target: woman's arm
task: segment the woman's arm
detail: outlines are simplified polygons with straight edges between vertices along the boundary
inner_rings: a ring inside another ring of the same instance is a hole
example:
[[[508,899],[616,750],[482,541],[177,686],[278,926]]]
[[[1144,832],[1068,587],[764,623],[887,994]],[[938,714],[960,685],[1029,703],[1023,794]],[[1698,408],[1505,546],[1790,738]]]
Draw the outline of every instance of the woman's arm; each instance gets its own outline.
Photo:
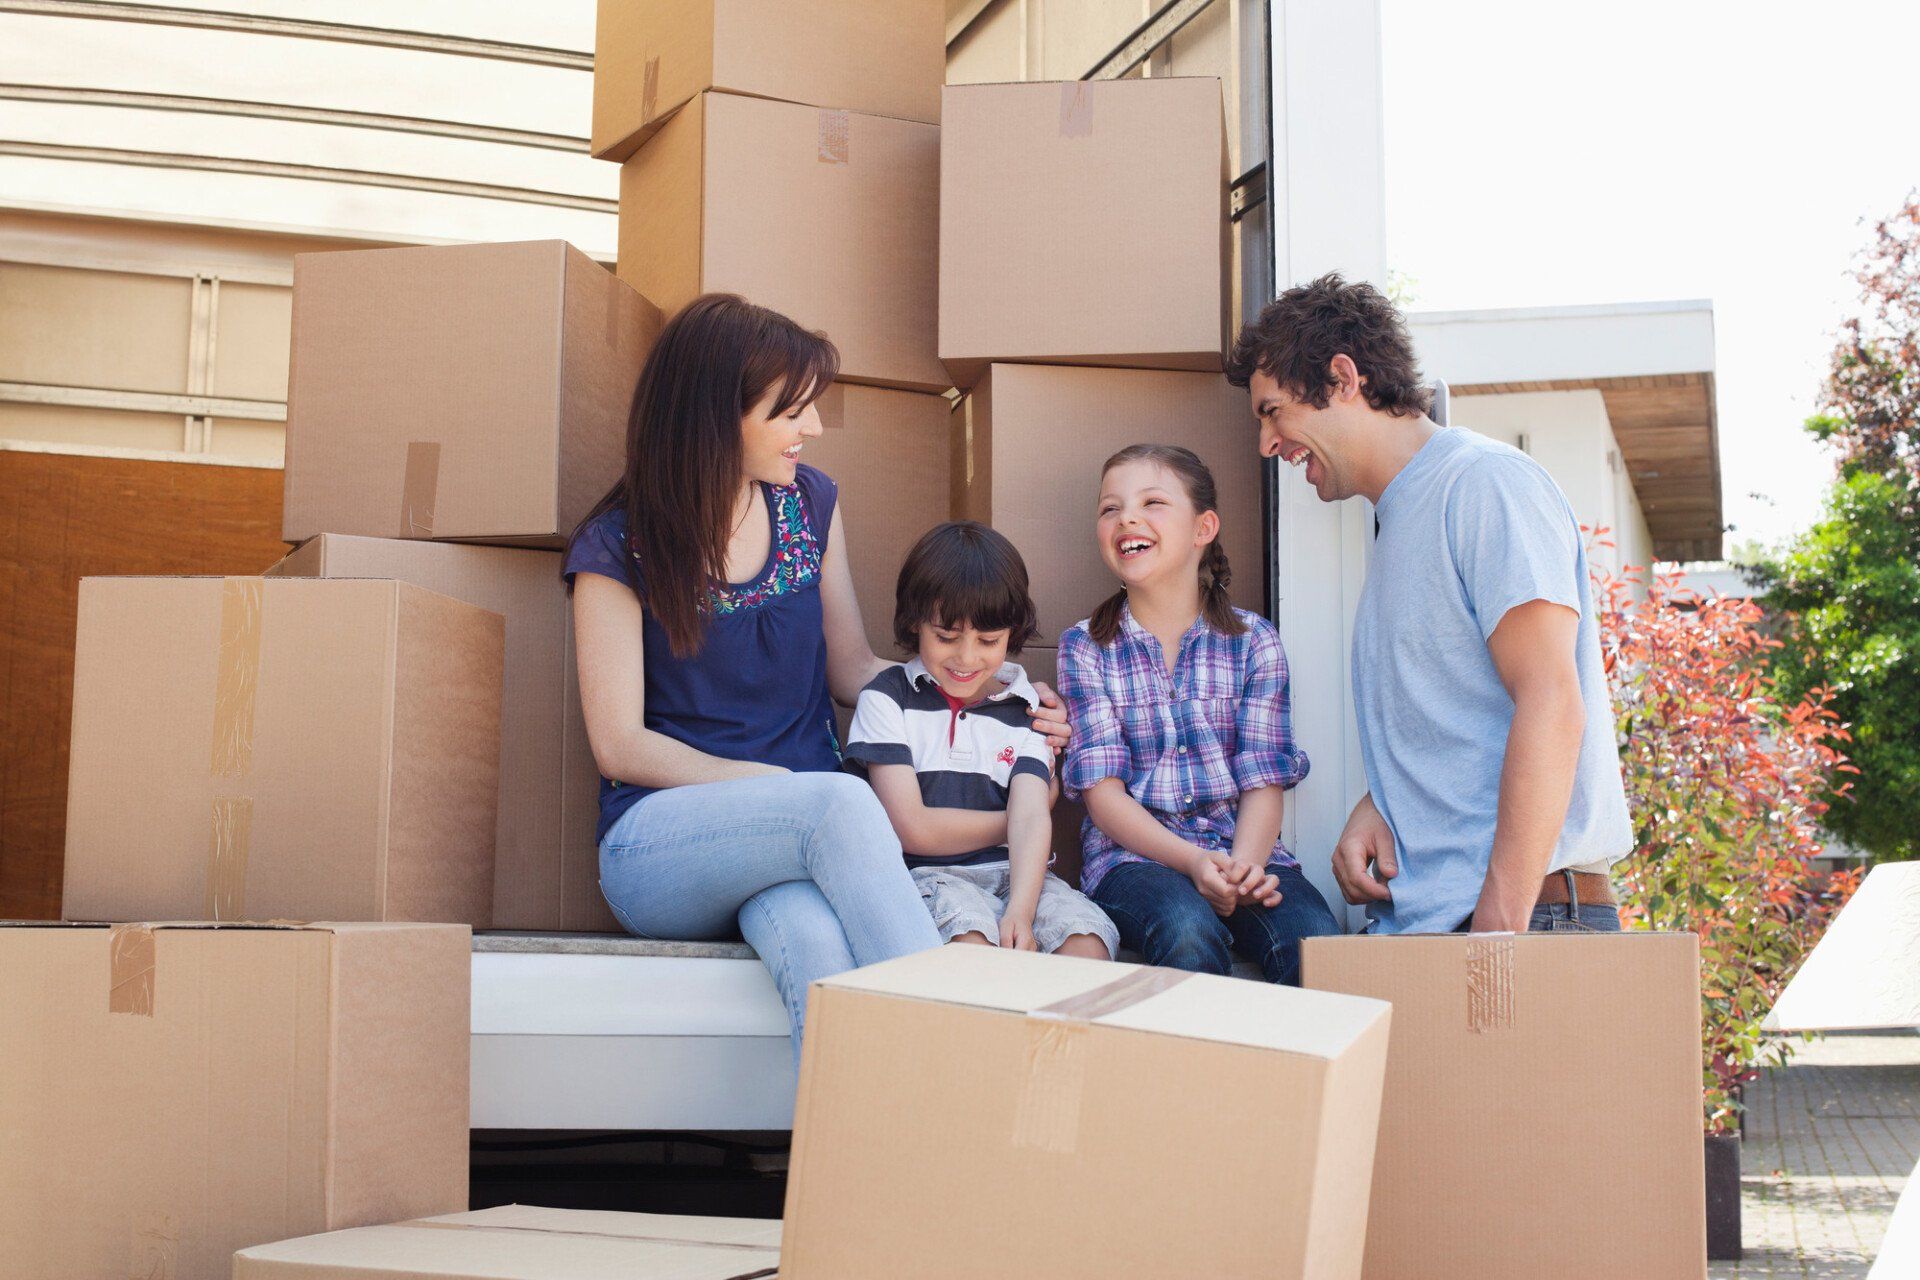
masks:
[[[903,764],[875,764],[868,768],[869,780],[906,852],[919,856],[953,857],[1005,843],[1008,837],[1008,815],[1006,810],[972,810],[925,806],[913,767]]]
[[[572,602],[580,693],[590,745],[601,775],[617,781],[658,789],[786,772],[776,766],[712,756],[644,726],[644,653],[642,641],[642,607],[631,587],[598,573],[582,572],[576,575]]]
[[[821,593],[825,639],[827,644],[829,690],[835,701],[845,706],[854,706],[862,689],[884,668],[893,664],[873,654],[863,622],[850,571],[842,513],[844,503],[835,506],[822,565]]]

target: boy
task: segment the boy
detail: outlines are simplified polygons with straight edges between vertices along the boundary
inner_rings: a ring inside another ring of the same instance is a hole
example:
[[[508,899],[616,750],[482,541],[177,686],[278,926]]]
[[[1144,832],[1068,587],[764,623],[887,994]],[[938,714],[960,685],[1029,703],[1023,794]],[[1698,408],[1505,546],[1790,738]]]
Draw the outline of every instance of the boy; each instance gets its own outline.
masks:
[[[910,870],[944,940],[1110,960],[1119,947],[1116,927],[1090,900],[1050,872],[1052,757],[1045,739],[1030,727],[1026,709],[1038,701],[1022,668],[1005,660],[1035,635],[1035,616],[1024,563],[1008,539],[975,521],[936,526],[913,547],[898,577],[894,633],[901,650],[917,656],[878,675],[860,694],[844,752],[847,769],[867,776],[901,840]]]

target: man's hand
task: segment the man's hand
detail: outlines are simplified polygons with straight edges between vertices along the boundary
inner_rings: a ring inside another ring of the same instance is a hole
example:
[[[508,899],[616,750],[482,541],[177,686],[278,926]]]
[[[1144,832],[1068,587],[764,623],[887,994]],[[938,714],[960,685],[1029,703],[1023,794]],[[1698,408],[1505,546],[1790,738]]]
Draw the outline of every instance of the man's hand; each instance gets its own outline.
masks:
[[[1224,918],[1231,915],[1240,900],[1239,887],[1227,878],[1226,868],[1230,860],[1224,856],[1202,851],[1195,859],[1190,877],[1196,888],[1217,914]]]
[[[1064,704],[1057,693],[1048,685],[1042,682],[1034,682],[1033,687],[1041,702],[1041,706],[1028,709],[1032,728],[1043,735],[1056,753],[1066,746],[1072,734]]]
[[[1356,805],[1336,845],[1331,861],[1333,873],[1346,902],[1356,905],[1392,901],[1391,890],[1385,882],[1395,877],[1398,871],[1393,833],[1368,794]]]
[[[1000,922],[1000,947],[1011,950],[1038,951],[1038,945],[1034,935],[1034,921],[1035,909],[1021,904],[1010,903]]]
[[[1278,877],[1267,872],[1264,862],[1236,857],[1226,858],[1222,864],[1222,873],[1235,888],[1237,902],[1253,902],[1262,907],[1270,908],[1278,905],[1283,896],[1278,889]]]

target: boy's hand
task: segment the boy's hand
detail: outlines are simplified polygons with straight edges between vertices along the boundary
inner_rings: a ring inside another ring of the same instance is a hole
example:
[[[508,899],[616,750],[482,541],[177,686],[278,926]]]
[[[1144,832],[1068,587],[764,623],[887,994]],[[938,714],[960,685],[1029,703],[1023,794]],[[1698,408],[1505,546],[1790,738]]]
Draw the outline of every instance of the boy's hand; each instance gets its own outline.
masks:
[[[1229,860],[1225,856],[1203,851],[1196,860],[1190,877],[1196,888],[1217,914],[1224,918],[1230,916],[1237,905],[1240,897],[1237,885],[1227,878],[1226,870]]]
[[[1000,920],[1000,944],[1003,949],[1037,951],[1038,945],[1033,932],[1034,911],[1030,909],[1023,911],[1011,904]]]
[[[1238,901],[1252,901],[1263,907],[1270,908],[1278,905],[1282,898],[1278,885],[1278,877],[1267,872],[1264,861],[1256,861],[1235,856],[1225,860],[1222,870],[1227,880],[1235,886]]]

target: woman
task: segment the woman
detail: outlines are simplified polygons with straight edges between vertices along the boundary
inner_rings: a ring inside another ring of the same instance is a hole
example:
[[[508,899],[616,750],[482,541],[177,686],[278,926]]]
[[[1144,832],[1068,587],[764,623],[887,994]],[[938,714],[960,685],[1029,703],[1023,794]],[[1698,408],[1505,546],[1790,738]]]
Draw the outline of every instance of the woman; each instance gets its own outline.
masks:
[[[940,944],[883,809],[865,785],[841,773],[831,701],[849,704],[886,664],[870,651],[852,585],[836,488],[830,478],[798,461],[805,443],[822,432],[814,402],[838,372],[838,354],[829,341],[780,315],[730,295],[707,295],[688,305],[664,327],[634,395],[624,476],[576,530],[568,555],[581,691],[589,737],[602,778],[599,837],[602,890],[617,918],[637,936],[684,941],[743,935],[771,971],[789,1012],[796,1053],[801,1039],[808,985],[815,979]],[[1036,726],[1059,743],[1067,733],[1058,699],[1047,690]]]

